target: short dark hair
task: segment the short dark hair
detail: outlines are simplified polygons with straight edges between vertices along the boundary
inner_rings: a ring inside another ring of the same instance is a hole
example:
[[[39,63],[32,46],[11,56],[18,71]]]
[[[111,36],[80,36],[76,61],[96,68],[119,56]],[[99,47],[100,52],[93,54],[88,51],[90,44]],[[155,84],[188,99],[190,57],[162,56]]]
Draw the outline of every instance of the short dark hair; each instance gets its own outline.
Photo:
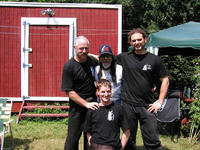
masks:
[[[97,90],[99,90],[102,86],[106,86],[110,87],[110,90],[112,86],[111,85],[110,81],[106,79],[100,79],[96,84]]]
[[[131,41],[131,36],[136,33],[139,33],[143,35],[143,38],[147,38],[147,35],[145,31],[140,28],[135,28],[137,29],[132,29],[128,34],[128,40],[129,44]]]

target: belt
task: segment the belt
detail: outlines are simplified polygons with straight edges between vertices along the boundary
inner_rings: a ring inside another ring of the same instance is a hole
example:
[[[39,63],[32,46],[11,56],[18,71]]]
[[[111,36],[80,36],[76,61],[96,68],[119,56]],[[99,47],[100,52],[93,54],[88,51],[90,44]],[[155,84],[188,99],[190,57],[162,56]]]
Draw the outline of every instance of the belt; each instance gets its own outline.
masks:
[[[104,145],[93,143],[91,143],[91,146],[92,150],[117,150],[111,146]]]

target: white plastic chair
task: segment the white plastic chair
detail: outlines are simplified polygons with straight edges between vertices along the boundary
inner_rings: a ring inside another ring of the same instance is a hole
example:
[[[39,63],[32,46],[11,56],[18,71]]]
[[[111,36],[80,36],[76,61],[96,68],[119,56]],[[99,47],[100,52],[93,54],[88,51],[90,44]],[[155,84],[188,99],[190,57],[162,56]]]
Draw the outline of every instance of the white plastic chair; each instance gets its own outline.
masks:
[[[4,98],[0,98],[0,132],[1,142],[0,140],[1,146],[1,150],[5,149],[4,148],[4,138],[6,134],[10,134],[12,142],[12,147],[6,148],[7,149],[12,149],[14,145],[14,141],[11,128],[11,121],[12,123],[13,119],[11,119],[12,101],[8,101],[10,100]]]

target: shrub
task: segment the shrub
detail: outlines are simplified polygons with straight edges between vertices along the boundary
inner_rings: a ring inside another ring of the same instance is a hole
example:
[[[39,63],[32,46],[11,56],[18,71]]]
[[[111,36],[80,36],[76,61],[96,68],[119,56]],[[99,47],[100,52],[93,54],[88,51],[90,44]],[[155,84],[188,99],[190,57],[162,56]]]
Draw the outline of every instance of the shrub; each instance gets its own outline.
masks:
[[[196,85],[193,91],[194,98],[193,96],[194,102],[190,104],[190,113],[192,113],[191,118],[192,124],[190,128],[190,139],[193,139],[191,140],[196,141],[200,139],[200,64],[199,66],[200,62],[200,60],[198,57],[195,61],[196,65],[195,66],[196,70],[194,74],[195,79],[196,83]]]

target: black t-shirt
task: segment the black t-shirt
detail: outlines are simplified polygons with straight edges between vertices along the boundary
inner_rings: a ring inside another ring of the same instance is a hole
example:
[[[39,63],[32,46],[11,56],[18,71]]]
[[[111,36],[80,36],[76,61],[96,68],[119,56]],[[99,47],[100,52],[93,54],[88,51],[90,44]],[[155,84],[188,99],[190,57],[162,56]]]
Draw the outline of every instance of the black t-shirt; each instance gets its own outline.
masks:
[[[66,63],[64,65],[62,77],[62,84],[61,88],[62,90],[67,92],[71,91],[75,91],[78,95],[85,99],[89,97],[95,97],[95,95],[96,89],[94,84],[94,80],[92,76],[91,69],[97,65],[98,65],[98,63],[96,59],[92,57],[88,57],[86,62],[82,63],[77,62],[74,58],[72,58]]]
[[[134,53],[129,53],[125,52],[127,53],[122,53],[117,56],[117,59],[118,63],[122,65],[123,69],[122,90],[121,96],[121,100],[127,103],[131,104],[135,106],[142,106],[146,107],[147,106],[154,101],[152,99],[153,94],[152,90],[153,86],[159,79],[168,75],[168,70],[167,72],[165,68],[159,57],[155,55],[148,52],[146,54],[142,55],[138,55],[133,52]]]
[[[94,110],[88,110],[86,118],[86,121],[84,130],[92,135],[91,141],[89,142],[103,145],[112,146],[118,148],[122,147],[121,146],[120,133],[120,128],[124,131],[127,129],[129,129],[127,119],[124,110],[121,105],[113,103],[111,103],[111,104],[107,106],[102,106],[98,108],[100,109]]]

